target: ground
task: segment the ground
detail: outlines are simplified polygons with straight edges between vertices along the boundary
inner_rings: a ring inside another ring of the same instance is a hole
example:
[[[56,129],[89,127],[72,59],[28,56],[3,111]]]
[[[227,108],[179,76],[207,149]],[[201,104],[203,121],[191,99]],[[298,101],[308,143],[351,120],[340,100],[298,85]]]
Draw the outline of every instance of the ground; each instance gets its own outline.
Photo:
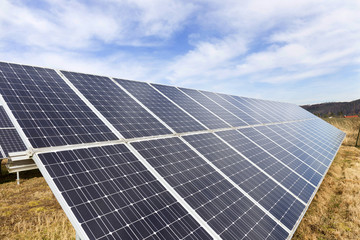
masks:
[[[347,136],[343,143],[320,188],[293,237],[297,240],[308,239],[359,239],[360,233],[360,148],[354,147],[358,130],[360,126],[360,119],[338,119],[334,118],[327,121],[346,132]],[[38,170],[21,173],[21,184],[16,186],[16,174],[11,174],[0,177],[0,239],[12,240],[17,239],[47,240],[54,239],[75,239],[75,231]]]

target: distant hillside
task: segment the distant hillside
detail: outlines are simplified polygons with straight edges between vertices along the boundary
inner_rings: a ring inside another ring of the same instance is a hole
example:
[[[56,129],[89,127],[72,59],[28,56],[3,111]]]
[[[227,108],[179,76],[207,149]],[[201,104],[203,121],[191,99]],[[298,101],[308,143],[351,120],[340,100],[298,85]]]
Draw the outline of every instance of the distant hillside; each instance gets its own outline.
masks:
[[[333,116],[354,115],[359,115],[360,113],[360,99],[357,100],[349,102],[337,102],[325,103],[300,106],[307,110],[316,115],[323,117]]]

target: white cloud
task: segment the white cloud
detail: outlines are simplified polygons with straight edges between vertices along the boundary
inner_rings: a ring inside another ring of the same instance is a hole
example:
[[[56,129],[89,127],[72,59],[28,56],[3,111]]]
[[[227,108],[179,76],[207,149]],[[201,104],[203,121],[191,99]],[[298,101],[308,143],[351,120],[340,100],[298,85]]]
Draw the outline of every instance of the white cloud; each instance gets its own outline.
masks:
[[[360,2],[356,0],[343,1],[337,0],[296,0],[292,1],[282,0],[265,1],[261,0],[225,0],[221,1],[209,0],[182,1],[178,0],[106,0],[102,1],[60,0],[45,0],[30,4],[26,1],[1,0],[0,5],[0,52],[2,60],[46,66],[154,82],[171,83],[177,85],[242,94],[254,86],[261,92],[260,87],[287,85],[288,89],[296,84],[315,78],[324,79],[349,69],[359,69],[360,61],[360,17]]]

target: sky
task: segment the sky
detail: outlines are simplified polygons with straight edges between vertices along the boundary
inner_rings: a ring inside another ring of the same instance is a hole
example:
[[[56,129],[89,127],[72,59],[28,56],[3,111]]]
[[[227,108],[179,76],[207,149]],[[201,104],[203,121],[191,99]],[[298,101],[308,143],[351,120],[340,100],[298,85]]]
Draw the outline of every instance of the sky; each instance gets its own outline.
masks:
[[[101,75],[212,91],[249,97],[303,104],[340,101],[350,101],[360,98],[360,0],[354,0],[247,0],[195,0],[191,1],[175,0],[104,0],[100,1],[84,0],[0,0],[0,61],[47,67]]]

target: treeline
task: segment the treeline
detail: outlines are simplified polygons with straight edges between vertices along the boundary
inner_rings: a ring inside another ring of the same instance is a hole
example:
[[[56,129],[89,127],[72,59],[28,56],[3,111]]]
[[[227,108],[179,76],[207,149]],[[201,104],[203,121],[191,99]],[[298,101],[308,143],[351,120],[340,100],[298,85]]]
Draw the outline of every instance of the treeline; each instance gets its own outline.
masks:
[[[304,105],[300,107],[302,107],[308,111],[309,111],[314,114],[321,117],[325,117],[336,116],[341,117],[345,115],[349,116],[352,115],[360,115],[360,99],[357,100],[349,102],[337,102],[325,103],[309,105]]]

